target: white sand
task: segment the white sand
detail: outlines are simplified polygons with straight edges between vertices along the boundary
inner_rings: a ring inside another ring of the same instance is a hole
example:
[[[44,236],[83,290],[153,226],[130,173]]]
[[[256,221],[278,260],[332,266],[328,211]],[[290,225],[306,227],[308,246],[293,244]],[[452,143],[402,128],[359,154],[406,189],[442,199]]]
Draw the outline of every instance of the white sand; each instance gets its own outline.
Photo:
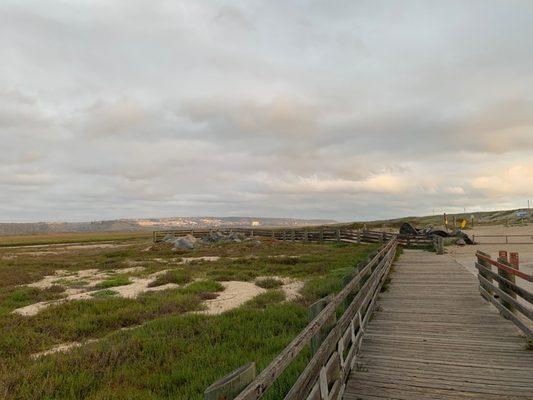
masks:
[[[257,286],[252,282],[232,281],[222,282],[225,290],[215,299],[205,301],[207,308],[203,313],[214,315],[219,314],[237,307],[250,300],[258,295],[266,292],[266,290]]]

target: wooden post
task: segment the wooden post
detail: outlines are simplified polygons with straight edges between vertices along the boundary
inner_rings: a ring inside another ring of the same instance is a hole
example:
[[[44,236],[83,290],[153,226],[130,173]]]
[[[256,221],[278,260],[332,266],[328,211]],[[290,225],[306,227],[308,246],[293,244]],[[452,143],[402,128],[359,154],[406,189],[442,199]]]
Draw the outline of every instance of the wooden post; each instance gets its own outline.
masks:
[[[311,338],[311,354],[314,355],[318,349],[329,332],[329,328],[336,323],[336,314],[333,314],[332,316],[317,334]],[[309,306],[308,311],[309,321],[312,321],[332,300],[334,296],[331,294],[317,301]]]
[[[518,253],[511,253],[510,256],[509,262],[507,262],[507,252],[499,252],[501,253],[505,253],[505,264],[517,270],[520,269],[520,259]],[[501,270],[497,273],[503,278],[504,278],[511,282],[516,284],[516,277],[508,272]],[[516,293],[508,287],[500,283],[498,287],[514,299],[516,300]],[[509,311],[514,312],[515,310],[512,304],[502,300],[502,305],[508,309]]]
[[[477,261],[479,264],[485,267],[491,271],[492,267],[490,263],[481,258],[478,258]],[[478,273],[492,284],[493,280],[493,278],[489,275],[484,272],[480,271]],[[492,296],[493,291],[487,285],[487,287],[480,283],[490,296]],[[490,255],[486,253],[482,252],[478,250],[478,253],[486,257],[490,258]]]
[[[508,258],[507,251],[500,251],[498,261],[505,265],[518,270],[519,268],[519,254],[514,252],[510,254],[510,261]],[[498,269],[498,275],[507,280],[513,283],[516,283],[516,279],[514,275],[502,269]],[[513,298],[516,299],[516,295],[506,284],[499,283],[498,285],[500,289]],[[502,298],[500,302],[505,307],[510,311],[514,312],[515,310],[512,304],[506,301]]]
[[[435,235],[433,237],[434,246],[436,253],[440,255],[444,254],[444,250],[443,239],[441,236]]]
[[[322,229],[320,229],[319,238],[320,242],[323,242],[324,240],[324,230]]]
[[[336,239],[338,245],[340,242],[341,236],[340,229],[337,229],[336,232]]]
[[[356,237],[357,239],[356,240],[359,245],[361,242],[361,231],[359,230],[357,230]]]
[[[292,242],[296,241],[295,240],[296,233],[295,230],[292,230],[291,237]]]
[[[303,239],[306,243],[308,240],[308,231],[303,231]]]
[[[207,388],[204,393],[205,400],[232,400],[250,383],[256,378],[256,370],[255,363],[251,362],[239,368]]]

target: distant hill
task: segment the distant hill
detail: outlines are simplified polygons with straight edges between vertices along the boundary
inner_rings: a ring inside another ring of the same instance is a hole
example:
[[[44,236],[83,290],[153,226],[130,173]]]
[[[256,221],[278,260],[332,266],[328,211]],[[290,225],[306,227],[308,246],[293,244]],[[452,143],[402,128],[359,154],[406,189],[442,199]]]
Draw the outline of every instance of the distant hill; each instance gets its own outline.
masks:
[[[517,215],[517,211],[523,211],[527,213],[528,209],[515,209],[511,210],[478,212],[472,212],[452,214],[447,214],[450,224],[454,217],[458,220],[465,218],[470,221],[471,216],[474,216],[474,224],[490,224],[495,225],[518,222],[520,219]],[[429,216],[415,216],[384,220],[380,220],[354,223],[349,225],[359,227],[365,225],[370,228],[373,227],[380,227],[384,225],[388,227],[394,227],[398,228],[403,222],[408,222],[419,227],[430,225],[437,227],[443,225],[443,213]],[[529,216],[524,219],[527,221],[533,221],[533,216],[529,212]]]
[[[163,229],[176,229],[234,227],[292,227],[333,224],[335,220],[317,219],[306,219],[247,217],[173,217],[171,218],[127,219],[87,222],[47,222],[25,223],[0,223],[0,235],[38,234],[49,233],[90,232],[131,231],[147,231]]]

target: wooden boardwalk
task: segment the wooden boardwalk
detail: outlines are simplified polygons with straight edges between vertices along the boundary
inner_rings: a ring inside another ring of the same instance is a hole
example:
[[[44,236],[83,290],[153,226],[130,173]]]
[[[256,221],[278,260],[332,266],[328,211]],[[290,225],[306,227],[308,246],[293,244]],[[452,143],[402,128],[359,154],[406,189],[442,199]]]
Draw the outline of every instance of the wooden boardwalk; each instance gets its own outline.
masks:
[[[449,257],[428,252],[406,250],[395,265],[389,290],[380,295],[374,315],[365,332],[359,357],[347,383],[343,398],[347,400],[394,399],[413,400],[432,399],[533,399],[533,351],[525,350],[526,341],[514,325],[502,317],[479,295],[477,278]]]

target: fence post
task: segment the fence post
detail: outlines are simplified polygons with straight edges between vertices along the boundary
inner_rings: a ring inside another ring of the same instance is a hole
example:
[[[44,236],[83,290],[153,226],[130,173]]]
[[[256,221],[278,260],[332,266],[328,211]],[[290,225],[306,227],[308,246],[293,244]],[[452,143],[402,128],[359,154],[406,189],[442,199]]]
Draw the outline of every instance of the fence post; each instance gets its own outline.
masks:
[[[336,238],[337,244],[339,244],[341,239],[341,236],[340,229],[337,229],[336,232]]]
[[[361,242],[361,231],[359,230],[357,230],[356,236],[356,240],[359,245]]]
[[[314,355],[329,332],[329,328],[336,323],[336,314],[333,314],[330,320],[328,320],[316,335],[311,338],[311,354]],[[322,298],[309,306],[308,311],[309,320],[310,322],[332,301],[334,296],[331,294],[323,298]]]
[[[477,263],[485,267],[490,270],[492,269],[490,263],[479,257],[478,256]],[[479,270],[478,273],[492,284],[493,280],[493,278],[488,274]],[[488,286],[486,286],[480,282],[480,284],[487,292],[491,297],[493,292],[492,289]],[[486,253],[479,251],[475,254],[477,255],[481,255],[490,258],[490,255]]]
[[[442,237],[437,235],[433,235],[433,238],[434,248],[437,254],[441,255],[444,254],[444,250],[443,239]]]
[[[510,253],[510,259],[509,261],[507,251],[499,251],[499,256],[498,261],[505,265],[518,270],[519,268],[519,254],[514,252]],[[514,275],[502,269],[498,269],[498,275],[507,280],[513,283],[516,283],[516,279]],[[516,299],[516,294],[506,285],[500,282],[498,285],[500,289],[513,298]],[[506,301],[502,298],[500,303],[510,311],[514,313],[514,308],[512,304]]]
[[[292,230],[291,237],[292,242],[296,241],[295,240],[296,233],[295,230]]]
[[[322,229],[320,229],[319,238],[320,242],[323,242],[324,240],[324,230]]]

